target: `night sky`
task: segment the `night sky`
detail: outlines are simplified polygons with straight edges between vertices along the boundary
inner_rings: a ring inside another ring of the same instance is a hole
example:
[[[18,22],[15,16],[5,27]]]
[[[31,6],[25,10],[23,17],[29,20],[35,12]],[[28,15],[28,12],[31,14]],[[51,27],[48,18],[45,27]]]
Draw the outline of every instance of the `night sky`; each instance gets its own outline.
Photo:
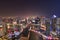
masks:
[[[31,1],[25,0],[26,1],[22,0],[23,1],[13,0],[15,1],[9,0],[11,1],[7,0],[9,1],[0,1],[0,16],[49,16],[49,17],[55,14],[56,15],[59,17],[60,15],[59,16],[60,12],[60,1],[56,0],[41,0],[43,1],[39,0],[35,0],[37,1],[29,0]]]

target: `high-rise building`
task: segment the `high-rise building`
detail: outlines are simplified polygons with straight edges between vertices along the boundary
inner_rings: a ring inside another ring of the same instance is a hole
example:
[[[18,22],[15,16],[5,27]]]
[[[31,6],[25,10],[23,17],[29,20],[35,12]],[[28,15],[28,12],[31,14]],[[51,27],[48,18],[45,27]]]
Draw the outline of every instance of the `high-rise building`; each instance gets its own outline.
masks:
[[[52,21],[52,27],[53,31],[56,31],[56,26],[57,18],[53,18]]]
[[[59,35],[60,33],[60,18],[57,18],[56,26],[56,30]]]
[[[45,22],[46,26],[46,35],[50,35],[50,20],[51,22],[50,18],[46,18]]]

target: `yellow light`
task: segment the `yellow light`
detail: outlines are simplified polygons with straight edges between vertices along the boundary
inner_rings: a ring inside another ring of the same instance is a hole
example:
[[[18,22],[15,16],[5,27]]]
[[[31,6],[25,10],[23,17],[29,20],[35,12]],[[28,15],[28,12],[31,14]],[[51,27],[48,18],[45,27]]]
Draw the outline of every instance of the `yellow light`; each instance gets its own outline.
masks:
[[[9,25],[11,24],[6,24]]]
[[[10,27],[11,26],[8,26],[8,30]]]
[[[41,28],[42,30],[46,30],[46,26],[41,24]]]

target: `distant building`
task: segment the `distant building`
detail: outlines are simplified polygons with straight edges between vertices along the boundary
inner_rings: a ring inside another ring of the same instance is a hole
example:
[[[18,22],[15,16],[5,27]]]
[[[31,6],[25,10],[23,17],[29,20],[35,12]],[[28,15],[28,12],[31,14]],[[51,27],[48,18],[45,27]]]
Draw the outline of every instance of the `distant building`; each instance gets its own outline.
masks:
[[[60,32],[60,18],[57,18],[56,26],[57,30],[58,35]]]
[[[51,24],[50,26],[51,19],[50,18],[46,18],[45,22],[46,28],[46,34],[47,36],[50,35],[50,28]]]
[[[52,26],[53,32],[55,30],[56,32],[56,28],[57,18],[53,18],[52,21]]]

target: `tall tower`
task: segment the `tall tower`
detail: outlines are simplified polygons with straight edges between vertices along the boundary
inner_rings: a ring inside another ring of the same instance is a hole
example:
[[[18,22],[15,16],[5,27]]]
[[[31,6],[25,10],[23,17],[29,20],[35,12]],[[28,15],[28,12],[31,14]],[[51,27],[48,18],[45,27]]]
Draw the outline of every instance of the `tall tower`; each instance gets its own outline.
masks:
[[[46,34],[47,36],[50,35],[50,18],[48,18],[45,20],[46,28]]]

